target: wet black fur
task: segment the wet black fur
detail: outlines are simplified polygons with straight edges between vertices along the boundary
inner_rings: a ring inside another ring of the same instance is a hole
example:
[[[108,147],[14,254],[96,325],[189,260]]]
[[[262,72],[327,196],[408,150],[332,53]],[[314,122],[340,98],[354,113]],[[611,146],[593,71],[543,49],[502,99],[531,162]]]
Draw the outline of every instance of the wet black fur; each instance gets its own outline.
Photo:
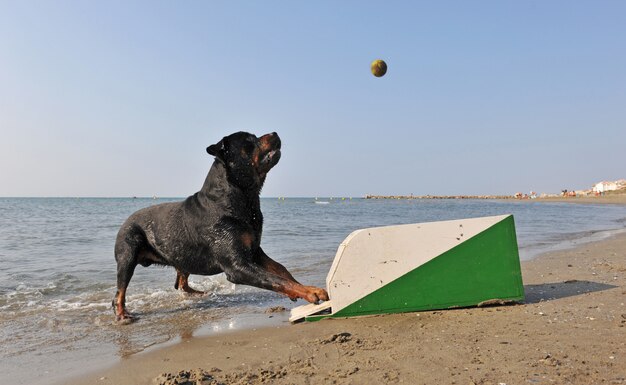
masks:
[[[200,191],[181,202],[165,203],[141,209],[130,216],[120,228],[115,245],[115,258],[117,262],[118,291],[127,287],[137,264],[144,266],[155,264],[172,266],[184,273],[203,275],[212,275],[224,272],[228,280],[234,283],[250,285],[272,290],[284,283],[284,278],[268,273],[261,265],[264,258],[268,258],[260,247],[263,223],[259,195],[267,173],[280,159],[280,139],[275,133],[269,134],[265,149],[261,149],[259,138],[249,133],[239,132],[224,138],[219,142],[206,148],[208,153],[215,156],[215,160]],[[252,158],[258,154],[256,167]]]

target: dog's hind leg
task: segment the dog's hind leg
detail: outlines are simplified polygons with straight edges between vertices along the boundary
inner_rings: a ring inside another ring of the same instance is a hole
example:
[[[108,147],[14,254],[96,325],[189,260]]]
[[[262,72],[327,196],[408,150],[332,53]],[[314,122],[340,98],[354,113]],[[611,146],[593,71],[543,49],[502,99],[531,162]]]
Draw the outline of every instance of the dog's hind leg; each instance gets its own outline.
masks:
[[[117,291],[113,301],[113,305],[116,316],[116,321],[120,323],[128,323],[133,322],[135,318],[126,310],[125,301],[126,291],[135,269],[137,265],[137,253],[135,247],[131,246],[124,240],[120,241],[119,236],[115,246],[115,256],[117,263]]]
[[[176,268],[177,274],[175,285],[174,284],[175,289],[179,289],[189,294],[202,295],[206,294],[205,292],[196,290],[190,287],[188,283],[188,279],[189,273],[184,272]]]

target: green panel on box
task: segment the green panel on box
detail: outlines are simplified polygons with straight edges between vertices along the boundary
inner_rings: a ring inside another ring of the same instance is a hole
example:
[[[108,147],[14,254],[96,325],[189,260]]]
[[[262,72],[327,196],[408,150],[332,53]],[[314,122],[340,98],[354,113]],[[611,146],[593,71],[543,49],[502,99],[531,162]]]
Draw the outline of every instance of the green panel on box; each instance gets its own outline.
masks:
[[[509,216],[480,233],[371,293],[333,314],[329,317],[347,317],[374,314],[408,312],[472,306],[484,301],[494,299],[520,301],[524,299],[524,293],[513,217]],[[328,316],[307,316],[307,320],[314,321]]]

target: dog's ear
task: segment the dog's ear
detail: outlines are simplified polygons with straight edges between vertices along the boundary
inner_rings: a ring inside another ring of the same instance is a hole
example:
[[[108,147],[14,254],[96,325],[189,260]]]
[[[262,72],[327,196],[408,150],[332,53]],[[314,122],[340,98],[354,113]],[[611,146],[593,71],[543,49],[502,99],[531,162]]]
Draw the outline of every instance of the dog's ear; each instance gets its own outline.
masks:
[[[211,145],[210,146],[206,148],[207,153],[214,156],[223,161],[225,160],[225,156],[224,156],[226,152],[227,138],[223,138],[223,139],[218,142],[218,143]]]

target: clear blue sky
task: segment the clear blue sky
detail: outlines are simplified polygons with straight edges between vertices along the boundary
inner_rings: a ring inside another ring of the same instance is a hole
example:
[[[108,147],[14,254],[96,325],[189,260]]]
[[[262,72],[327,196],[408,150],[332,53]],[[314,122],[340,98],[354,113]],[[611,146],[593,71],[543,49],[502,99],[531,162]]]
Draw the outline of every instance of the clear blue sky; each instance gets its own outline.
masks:
[[[188,196],[199,189],[212,162],[204,148],[238,129],[260,134],[277,130],[283,141],[283,158],[268,177],[263,196],[361,196],[365,194],[512,194],[518,191],[558,192],[562,189],[586,188],[598,180],[626,178],[626,1],[439,1],[417,2],[314,1],[183,1],[0,1],[0,196]],[[368,72],[371,60],[382,57],[390,66],[386,77],[376,79]]]

